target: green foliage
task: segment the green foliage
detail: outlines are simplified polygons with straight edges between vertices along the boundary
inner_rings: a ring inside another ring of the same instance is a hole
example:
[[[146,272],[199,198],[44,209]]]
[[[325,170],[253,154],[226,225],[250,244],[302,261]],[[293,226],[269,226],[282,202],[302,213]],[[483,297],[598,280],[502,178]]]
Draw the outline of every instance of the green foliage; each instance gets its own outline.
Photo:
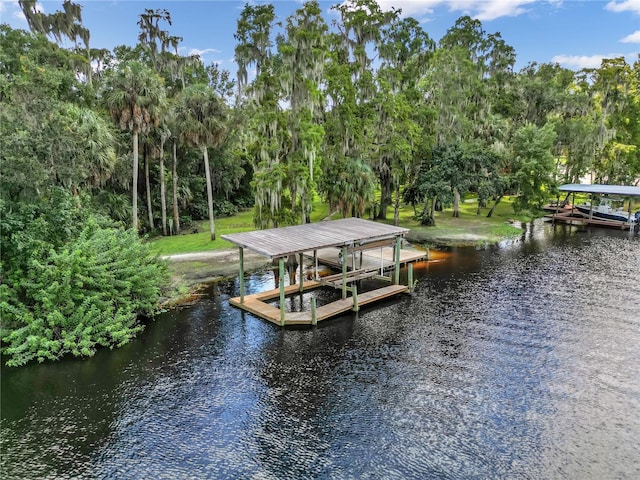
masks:
[[[0,199],[0,242],[2,246],[0,250],[0,266],[5,273],[10,272],[19,275],[32,258],[40,258],[50,250],[60,248],[79,234],[87,217],[86,211],[80,207],[79,198],[75,198],[61,188],[52,188],[42,194],[36,202],[28,203],[13,203],[6,199]]]
[[[167,279],[167,267],[152,254],[149,246],[141,242],[134,231],[102,227],[95,218],[90,218],[79,236],[65,245],[31,257],[18,277],[16,270],[6,272],[8,281],[1,284],[0,314],[2,318],[2,352],[10,366],[22,365],[30,361],[56,360],[64,355],[91,356],[99,346],[118,347],[125,344],[143,328],[138,319],[139,315],[152,315],[156,310],[161,288]]]
[[[532,209],[539,209],[554,192],[556,181],[554,177],[555,165],[551,150],[556,134],[552,124],[547,124],[540,129],[534,125],[528,125],[518,130],[514,139],[514,146],[517,153],[514,161],[512,176],[517,187],[519,195],[514,204],[515,212]]]
[[[431,212],[426,208],[425,208],[415,216],[415,218],[421,226],[434,226],[435,224],[435,219]]]
[[[14,200],[31,200],[55,185],[74,190],[100,187],[115,169],[115,139],[112,131],[100,112],[89,107],[80,93],[89,89],[75,78],[70,66],[73,55],[39,37],[10,29],[4,24],[0,29],[0,95],[2,102],[0,113],[0,136],[2,140],[0,159],[2,174],[0,184],[2,192]]]

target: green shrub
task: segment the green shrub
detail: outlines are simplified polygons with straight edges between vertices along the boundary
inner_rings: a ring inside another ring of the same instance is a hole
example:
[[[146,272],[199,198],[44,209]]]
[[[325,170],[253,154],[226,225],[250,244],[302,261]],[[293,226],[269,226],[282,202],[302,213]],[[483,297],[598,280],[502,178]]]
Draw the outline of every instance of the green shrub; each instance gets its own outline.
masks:
[[[435,219],[432,217],[430,212],[425,208],[413,218],[419,222],[420,225],[425,226],[431,226],[435,225]]]
[[[139,321],[139,315],[153,315],[156,310],[162,286],[167,282],[167,266],[151,253],[149,246],[141,242],[136,233],[131,230],[101,227],[95,219],[91,218],[79,236],[59,249],[51,249],[48,253],[30,261],[19,279],[6,272],[8,281],[0,284],[0,304],[2,353],[9,358],[6,363],[11,366],[22,365],[33,360],[55,360],[67,354],[78,356],[92,356],[100,346],[117,347],[126,343],[142,330],[143,326]]]
[[[238,207],[228,200],[216,200],[214,204],[214,212],[216,217],[227,217],[235,215],[238,211]]]

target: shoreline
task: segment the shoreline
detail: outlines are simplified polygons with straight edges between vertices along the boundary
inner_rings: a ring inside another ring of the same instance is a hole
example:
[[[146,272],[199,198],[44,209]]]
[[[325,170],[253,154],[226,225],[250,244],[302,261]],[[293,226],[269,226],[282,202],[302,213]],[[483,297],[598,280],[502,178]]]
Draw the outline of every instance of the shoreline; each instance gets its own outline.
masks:
[[[167,261],[171,275],[171,279],[166,296],[161,299],[160,304],[161,309],[168,309],[191,305],[197,301],[202,294],[202,291],[219,282],[237,276],[239,272],[239,250],[235,248],[161,256],[160,258]],[[489,245],[497,243],[495,239],[491,239],[487,236],[468,233],[443,236],[426,236],[412,229],[406,238],[409,243],[427,248],[425,244],[432,245],[437,248],[456,247],[476,247],[480,245]],[[260,254],[249,251],[244,251],[244,273],[251,273],[272,267],[270,259]]]
[[[238,275],[239,271],[239,252],[237,248],[170,255],[159,257],[167,262],[171,277],[167,295],[160,300],[160,307],[166,309],[189,305],[195,302],[203,290],[216,283]],[[269,267],[271,263],[268,258],[256,253],[248,251],[244,253],[244,264],[245,272],[250,273]]]

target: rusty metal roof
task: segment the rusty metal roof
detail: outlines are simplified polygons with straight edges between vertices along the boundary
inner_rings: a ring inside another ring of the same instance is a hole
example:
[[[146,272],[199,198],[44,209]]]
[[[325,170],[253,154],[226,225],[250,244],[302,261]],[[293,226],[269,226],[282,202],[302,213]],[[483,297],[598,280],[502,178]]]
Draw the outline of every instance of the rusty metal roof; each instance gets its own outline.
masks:
[[[221,237],[241,247],[249,249],[273,259],[299,253],[309,252],[315,250],[329,247],[358,246],[373,242],[404,236],[410,229],[392,226],[358,218],[347,218],[338,220],[326,221],[302,225],[221,235]]]

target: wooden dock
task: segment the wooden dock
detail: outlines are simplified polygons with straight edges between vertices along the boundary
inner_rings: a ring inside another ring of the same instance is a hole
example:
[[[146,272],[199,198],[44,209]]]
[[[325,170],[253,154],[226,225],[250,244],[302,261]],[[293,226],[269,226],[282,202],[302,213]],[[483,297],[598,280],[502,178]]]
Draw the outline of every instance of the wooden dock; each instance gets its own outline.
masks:
[[[629,230],[633,224],[620,221],[591,218],[577,210],[566,210],[561,213],[549,214],[545,215],[545,217],[550,219],[555,222],[559,222],[571,225],[583,226],[592,225],[602,227],[615,228],[625,230]]]
[[[278,325],[311,325],[324,320],[338,316],[349,311],[357,311],[359,307],[391,297],[398,294],[407,292],[409,288],[404,285],[388,285],[380,288],[361,293],[320,306],[315,309],[315,321],[313,311],[295,312],[285,312],[283,323],[282,312],[279,308],[265,302],[280,297],[280,288],[245,296],[243,304],[239,296],[229,299],[230,304],[247,311],[255,315]],[[309,281],[304,283],[304,292],[324,286],[325,282]],[[285,294],[289,296],[300,292],[299,283],[285,287]]]
[[[402,248],[403,238],[410,229],[370,221],[358,218],[347,218],[339,220],[222,235],[225,239],[239,246],[239,286],[240,296],[230,299],[230,304],[279,325],[312,324],[336,316],[351,310],[357,312],[361,306],[390,297],[397,294],[413,290],[413,262],[427,258],[427,251],[408,250]],[[278,261],[280,285],[278,289],[245,296],[243,261],[245,247]],[[311,312],[286,312],[286,297],[322,286],[340,290],[342,299],[317,307],[315,295],[311,299]],[[305,281],[304,268],[304,256],[308,257],[313,253],[314,272],[317,277],[319,263],[339,268],[342,272],[337,275]],[[284,286],[285,263],[297,256],[300,270],[298,277],[300,283]],[[370,278],[379,278],[389,284],[366,292],[358,292],[360,281]],[[407,285],[400,285],[400,266],[408,264]],[[279,309],[267,302],[279,298]]]

